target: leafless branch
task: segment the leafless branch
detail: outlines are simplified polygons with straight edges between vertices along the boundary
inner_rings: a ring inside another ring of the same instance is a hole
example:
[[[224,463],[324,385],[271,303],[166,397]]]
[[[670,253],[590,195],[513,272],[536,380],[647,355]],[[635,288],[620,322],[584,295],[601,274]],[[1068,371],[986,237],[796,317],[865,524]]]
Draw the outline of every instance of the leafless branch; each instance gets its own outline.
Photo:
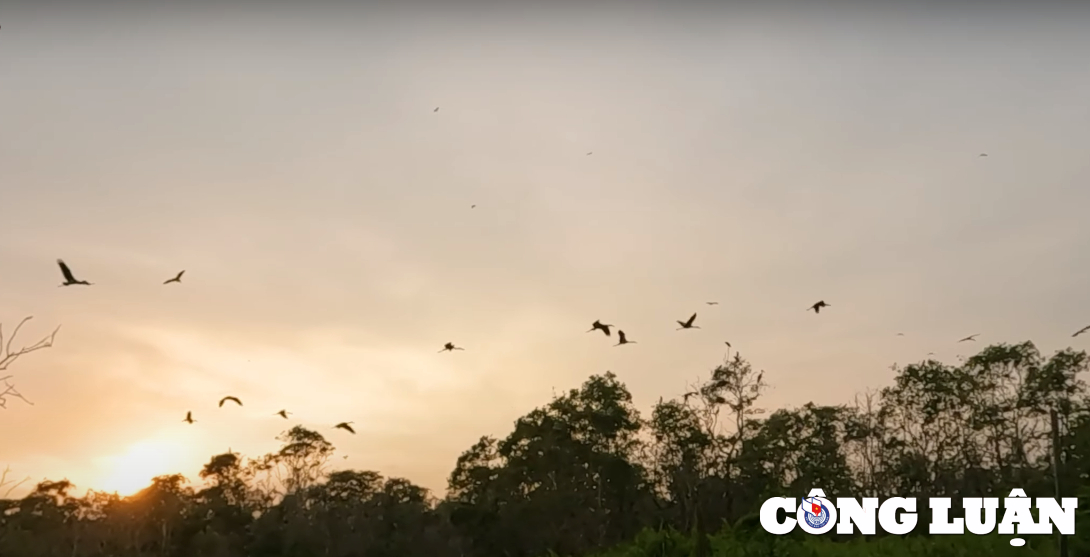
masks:
[[[3,383],[3,390],[0,390],[0,409],[6,409],[7,397],[19,398],[28,404],[32,405],[34,404],[23,396],[9,380],[14,376],[8,375],[0,378]]]
[[[10,364],[23,355],[52,346],[56,335],[60,328],[59,326],[47,337],[43,338],[34,344],[29,346],[25,346],[13,352],[11,348],[14,341],[21,327],[34,316],[27,316],[18,324],[8,339],[6,344],[2,343],[4,339],[2,325],[0,323],[0,371],[6,370]]]
[[[0,496],[0,498],[9,498],[10,494],[17,488],[24,483],[30,480],[29,476],[17,482],[7,479],[11,471],[10,466],[7,466],[0,474],[0,489],[6,489]]]
[[[23,325],[34,316],[27,316],[19,322],[5,344],[2,324],[0,324],[0,371],[4,371],[21,356],[32,352],[51,347],[60,328],[59,326],[48,336],[31,345],[12,350],[12,345]],[[8,397],[18,398],[29,404],[33,404],[21,394],[11,382],[12,374],[0,378],[0,382],[4,382],[0,392],[0,409],[5,409]]]

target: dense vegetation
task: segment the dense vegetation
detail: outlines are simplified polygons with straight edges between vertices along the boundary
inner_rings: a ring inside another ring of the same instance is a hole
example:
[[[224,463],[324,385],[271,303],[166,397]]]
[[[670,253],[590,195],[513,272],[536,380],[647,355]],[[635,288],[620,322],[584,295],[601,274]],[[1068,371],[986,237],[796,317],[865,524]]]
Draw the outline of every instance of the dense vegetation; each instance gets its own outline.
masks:
[[[1079,375],[1087,369],[1087,354],[1066,349],[1046,359],[1030,343],[991,346],[956,367],[930,360],[896,370],[895,384],[843,406],[808,405],[766,414],[759,406],[765,378],[737,354],[714,369],[695,395],[679,400],[660,400],[646,420],[638,414],[624,385],[614,375],[592,376],[579,388],[520,418],[505,439],[483,437],[457,460],[445,499],[437,500],[408,480],[357,470],[330,471],[333,446],[318,433],[297,426],[281,435],[281,450],[252,460],[233,454],[214,455],[200,472],[201,486],[192,486],[180,475],[158,477],[144,490],[128,498],[92,491],[79,498],[68,481],[42,482],[23,500],[0,500],[0,555],[7,557],[149,556],[536,557],[548,555],[649,556],[895,556],[1055,555],[1055,537],[1026,535],[1027,547],[1010,547],[1009,536],[927,536],[927,507],[920,509],[920,526],[908,536],[770,536],[761,530],[755,513],[767,496],[801,496],[817,485],[829,496],[1004,496],[1015,486],[1036,497],[1053,495],[1049,409],[1058,411],[1062,428],[1061,484],[1067,497],[1085,491],[1090,471],[1090,400]],[[1090,554],[1082,530],[1072,541],[1072,555]],[[1086,523],[1084,498],[1078,522]]]

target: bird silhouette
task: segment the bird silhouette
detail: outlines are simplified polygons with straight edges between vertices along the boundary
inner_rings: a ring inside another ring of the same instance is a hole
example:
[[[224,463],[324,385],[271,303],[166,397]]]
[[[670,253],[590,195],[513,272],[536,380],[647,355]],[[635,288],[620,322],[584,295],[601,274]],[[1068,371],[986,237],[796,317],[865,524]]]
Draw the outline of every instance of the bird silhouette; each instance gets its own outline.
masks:
[[[933,356],[936,354],[932,352],[929,352],[928,354],[927,352],[927,356]]]
[[[1072,336],[1073,338],[1078,336],[1089,330],[1090,330],[1090,326],[1086,326],[1073,334]]]
[[[176,276],[173,278],[166,280],[163,284],[165,285],[171,283],[180,283],[181,281],[182,276],[185,272],[185,270],[181,270],[183,271],[178,272]]]
[[[592,328],[585,332],[592,332],[596,330],[601,330],[607,337],[611,336],[611,332],[609,328],[615,326],[610,324],[602,324],[598,319],[592,323]]]
[[[288,414],[291,414],[285,410],[281,410],[274,415],[278,415],[284,418],[284,419],[288,419]]]
[[[717,305],[720,303],[716,301],[710,301],[705,303],[710,306],[713,305]]]
[[[989,155],[986,153],[982,153],[978,156],[981,157],[986,157]]]
[[[343,422],[334,426],[334,428],[344,429],[350,433],[355,434],[354,429],[349,425],[354,422]]]
[[[902,332],[900,332],[895,335],[897,336],[904,336],[904,333]]]
[[[588,156],[593,154],[593,152],[587,152],[586,155]]]
[[[236,397],[232,396],[224,396],[219,402],[219,407],[223,407],[224,403],[227,401],[232,401],[242,407],[241,401]]]
[[[696,328],[701,328],[692,324],[697,316],[697,313],[694,313],[687,321],[683,322],[679,320],[677,323],[681,326],[676,330]]]
[[[618,329],[619,342],[614,346],[618,346],[631,343],[637,343],[634,341],[628,341],[624,332],[624,331]]]
[[[975,337],[980,335],[978,334],[975,334],[968,336],[958,341],[960,344],[960,342],[971,341],[975,341]]]
[[[437,113],[439,111],[439,107],[436,107],[433,111],[433,113]]]
[[[732,348],[732,346],[730,342],[728,341],[723,342],[729,347],[727,348]]]
[[[815,314],[819,314],[822,307],[828,307],[829,305],[825,301],[821,300],[809,307],[807,311],[811,310],[815,311]]]
[[[456,347],[453,343],[449,342],[445,344],[443,349],[438,352],[440,353],[444,351],[464,350],[463,348],[457,347]]]
[[[70,269],[62,259],[56,259],[57,263],[66,281],[59,286],[80,285],[93,285],[87,281],[77,280]]]
[[[191,415],[191,411],[187,411],[186,418],[182,421],[184,421],[191,424],[196,420],[193,420]]]
[[[475,208],[476,206],[476,204],[472,204],[474,205],[471,205],[471,209]]]

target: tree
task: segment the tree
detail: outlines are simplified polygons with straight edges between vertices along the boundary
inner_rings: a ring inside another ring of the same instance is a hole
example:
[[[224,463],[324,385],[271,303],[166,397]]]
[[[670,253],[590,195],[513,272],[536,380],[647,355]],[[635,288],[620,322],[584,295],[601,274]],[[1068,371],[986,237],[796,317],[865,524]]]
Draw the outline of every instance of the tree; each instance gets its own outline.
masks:
[[[299,494],[316,483],[325,475],[329,461],[334,452],[334,446],[319,433],[300,426],[296,426],[276,438],[283,444],[278,452],[266,455],[254,465],[255,472],[265,472],[267,476],[264,487],[275,495],[282,496]]]
[[[709,554],[708,531],[710,525],[733,518],[736,505],[735,495],[743,495],[733,480],[740,474],[740,465],[753,424],[753,418],[764,411],[755,405],[767,385],[763,379],[763,371],[757,372],[740,354],[736,353],[711,371],[709,378],[701,384],[691,386],[695,389],[680,401],[660,402],[652,411],[651,430],[655,441],[654,450],[659,488],[668,498],[672,525],[685,531],[696,530],[696,552],[699,557]],[[727,412],[724,422],[723,409]]]
[[[0,499],[8,498],[14,490],[24,483],[30,480],[29,476],[19,481],[8,479],[8,477],[11,472],[10,466],[7,466],[0,474]]]
[[[563,554],[579,554],[627,538],[646,525],[652,495],[646,471],[637,461],[641,443],[638,436],[643,424],[624,385],[611,373],[591,377],[581,386],[518,419],[512,433],[499,442],[486,436],[460,457],[449,481],[450,499],[457,504],[451,518],[478,555],[539,555],[550,550]]]
[[[1045,358],[1029,343],[989,346],[957,367],[928,360],[898,368],[892,385],[857,397],[853,405],[804,404],[763,414],[757,406],[765,376],[737,355],[716,367],[686,398],[657,402],[647,420],[641,418],[625,385],[612,374],[590,376],[582,385],[519,418],[505,435],[483,436],[458,458],[442,502],[407,479],[386,477],[375,471],[333,469],[333,446],[316,432],[298,426],[279,435],[280,449],[254,460],[230,452],[212,456],[199,472],[206,485],[195,491],[180,474],[156,477],[147,488],[128,498],[89,491],[80,498],[69,481],[43,481],[23,500],[0,499],[0,555],[56,557],[563,557],[782,555],[860,556],[1009,554],[1009,536],[927,536],[927,505],[918,509],[920,526],[911,535],[862,540],[848,536],[768,535],[761,530],[757,513],[767,496],[801,496],[819,486],[830,496],[1001,496],[1018,486],[1031,495],[1051,495],[1054,484],[1042,421],[1052,409],[1060,415],[1062,496],[1081,496],[1078,522],[1088,517],[1084,508],[1090,500],[1090,398],[1081,379],[1087,366],[1086,353],[1066,350]],[[1054,555],[1047,536],[1028,536],[1029,545],[1013,551],[1026,556]],[[1090,538],[1080,529],[1072,541],[1073,555],[1086,553]]]
[[[29,353],[51,347],[60,326],[55,329],[50,335],[29,346],[24,346],[12,351],[12,345],[23,325],[34,316],[28,316],[19,322],[5,342],[2,323],[0,323],[0,375],[20,357]],[[32,405],[17,389],[11,381],[14,375],[2,375],[0,379],[3,384],[0,391],[0,409],[6,409],[8,397],[17,398]]]

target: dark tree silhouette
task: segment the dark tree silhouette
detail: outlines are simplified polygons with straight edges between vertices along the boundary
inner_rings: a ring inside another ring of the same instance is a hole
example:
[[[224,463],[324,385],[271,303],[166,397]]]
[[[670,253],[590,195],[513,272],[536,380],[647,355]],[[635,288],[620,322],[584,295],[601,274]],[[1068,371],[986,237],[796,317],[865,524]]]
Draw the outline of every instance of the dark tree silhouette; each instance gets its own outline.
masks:
[[[1087,353],[1064,349],[1046,358],[1029,342],[989,346],[955,366],[929,360],[893,369],[895,377],[887,387],[859,394],[850,405],[808,404],[766,412],[759,406],[767,375],[735,353],[675,400],[658,400],[646,421],[640,416],[625,385],[612,373],[598,375],[518,419],[506,436],[484,436],[457,459],[442,500],[406,479],[385,477],[376,471],[331,469],[334,446],[317,432],[297,426],[279,435],[280,448],[253,459],[231,452],[213,456],[200,471],[198,486],[179,475],[157,476],[147,488],[128,498],[90,491],[79,497],[70,481],[42,481],[22,500],[0,499],[0,555],[103,557],[218,557],[251,556],[430,557],[661,556],[668,557],[757,555],[898,556],[1012,555],[1008,536],[929,536],[924,525],[910,535],[864,539],[854,536],[771,536],[761,531],[756,516],[762,502],[772,495],[799,496],[818,485],[830,496],[1003,496],[1016,486],[1034,496],[1053,496],[1049,411],[1059,415],[1062,495],[1081,497],[1078,522],[1090,519],[1090,398],[1081,379],[1088,367]],[[1055,556],[1054,536],[1026,536],[1030,542],[1017,555]],[[1090,532],[1080,527],[1071,542],[1071,555],[1090,555]],[[920,525],[929,523],[928,508],[922,507]]]

